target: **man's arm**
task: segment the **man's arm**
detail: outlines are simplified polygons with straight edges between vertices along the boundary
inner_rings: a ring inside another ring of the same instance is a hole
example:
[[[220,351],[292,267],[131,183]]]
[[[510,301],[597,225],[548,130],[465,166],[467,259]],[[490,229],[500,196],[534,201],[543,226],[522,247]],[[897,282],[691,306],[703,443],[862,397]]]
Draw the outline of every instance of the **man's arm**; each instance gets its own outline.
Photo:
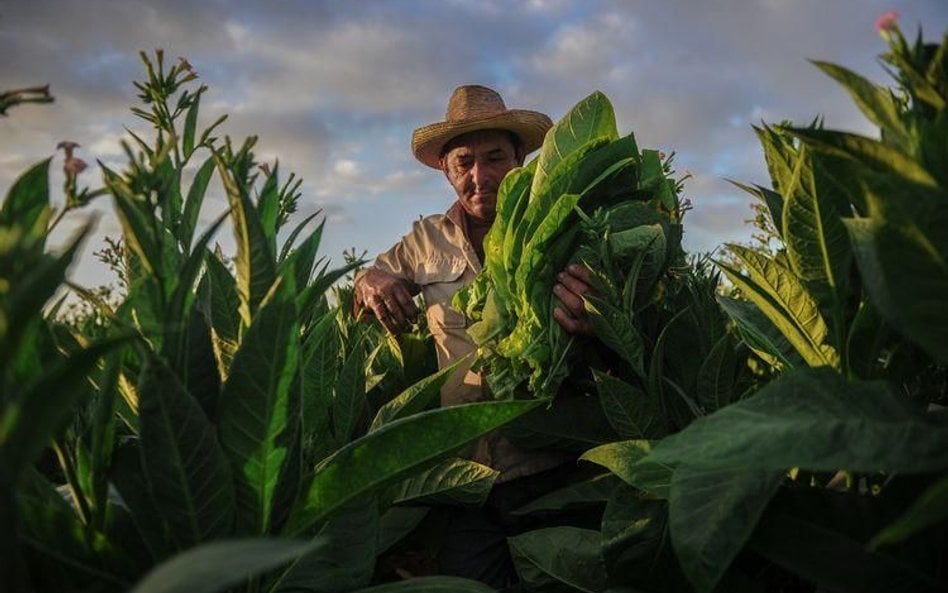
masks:
[[[408,331],[420,312],[412,298],[421,291],[418,286],[405,278],[399,277],[377,265],[367,268],[355,281],[355,304],[357,312],[366,309],[370,310],[390,333],[395,334]]]

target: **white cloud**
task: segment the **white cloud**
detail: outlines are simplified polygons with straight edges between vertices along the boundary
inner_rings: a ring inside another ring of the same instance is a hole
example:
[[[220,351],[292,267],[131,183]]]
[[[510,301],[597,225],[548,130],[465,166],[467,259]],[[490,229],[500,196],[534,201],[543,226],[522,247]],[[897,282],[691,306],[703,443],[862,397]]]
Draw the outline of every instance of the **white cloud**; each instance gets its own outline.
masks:
[[[347,22],[323,34],[301,39],[277,35],[248,35],[243,27],[229,23],[228,28],[241,54],[263,62],[265,68],[252,78],[243,78],[239,88],[241,97],[234,107],[238,110],[276,110],[288,112],[330,108],[372,114],[390,114],[416,110],[441,92],[441,80],[453,57],[440,54],[432,40],[384,22]]]
[[[105,158],[125,155],[120,142],[128,139],[125,134],[113,133],[106,133],[93,141],[89,146],[89,153],[99,159],[105,160]]]
[[[333,166],[333,172],[340,176],[340,177],[350,179],[357,178],[361,173],[359,164],[355,161],[350,159],[338,159]]]

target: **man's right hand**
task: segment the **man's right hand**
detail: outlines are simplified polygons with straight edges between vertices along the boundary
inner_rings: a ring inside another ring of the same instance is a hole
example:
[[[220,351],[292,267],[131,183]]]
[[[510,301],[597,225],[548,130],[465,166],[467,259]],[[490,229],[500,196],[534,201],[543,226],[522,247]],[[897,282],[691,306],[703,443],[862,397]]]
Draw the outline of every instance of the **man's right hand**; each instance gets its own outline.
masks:
[[[402,333],[410,330],[412,324],[420,313],[413,299],[412,284],[406,280],[392,275],[378,268],[368,268],[365,273],[360,276],[355,286],[357,302],[372,311],[387,331],[393,334]]]

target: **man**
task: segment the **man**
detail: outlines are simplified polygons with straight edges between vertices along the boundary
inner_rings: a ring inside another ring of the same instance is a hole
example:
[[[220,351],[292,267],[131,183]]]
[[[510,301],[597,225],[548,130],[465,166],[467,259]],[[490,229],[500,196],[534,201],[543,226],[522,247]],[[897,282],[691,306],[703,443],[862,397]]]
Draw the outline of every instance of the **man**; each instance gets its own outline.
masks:
[[[413,133],[412,150],[419,162],[443,172],[457,197],[446,213],[427,217],[415,223],[412,231],[358,276],[355,285],[356,309],[369,309],[390,333],[406,331],[419,312],[412,297],[423,292],[428,323],[434,339],[440,368],[472,353],[477,348],[467,335],[465,315],[450,306],[454,293],[471,283],[481,269],[484,256],[483,241],[494,220],[498,188],[506,173],[523,164],[526,155],[539,147],[552,123],[548,116],[532,111],[507,109],[500,94],[484,86],[469,85],[456,88],[449,101],[445,121],[419,128]],[[517,529],[507,513],[536,496],[561,484],[575,465],[567,455],[550,451],[528,451],[517,447],[497,432],[480,439],[465,456],[501,472],[486,508],[458,514],[452,518],[448,537],[440,556],[441,572],[478,579],[499,588],[510,583],[513,573],[504,537]],[[566,308],[556,308],[554,318],[570,333],[591,334],[591,323],[585,313],[581,296],[589,290],[587,270],[572,266],[560,274],[554,292]],[[447,382],[440,396],[444,406],[491,399],[478,374],[470,371],[470,356]]]

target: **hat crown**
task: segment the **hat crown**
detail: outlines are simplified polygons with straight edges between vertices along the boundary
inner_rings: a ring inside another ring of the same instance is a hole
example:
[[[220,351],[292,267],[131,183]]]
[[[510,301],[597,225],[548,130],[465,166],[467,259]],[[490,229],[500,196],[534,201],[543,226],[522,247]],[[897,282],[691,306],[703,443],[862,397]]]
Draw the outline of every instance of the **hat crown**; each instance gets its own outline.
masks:
[[[506,112],[507,108],[500,94],[490,88],[479,85],[465,85],[455,89],[449,101],[446,116],[446,121],[455,122],[495,116]]]

